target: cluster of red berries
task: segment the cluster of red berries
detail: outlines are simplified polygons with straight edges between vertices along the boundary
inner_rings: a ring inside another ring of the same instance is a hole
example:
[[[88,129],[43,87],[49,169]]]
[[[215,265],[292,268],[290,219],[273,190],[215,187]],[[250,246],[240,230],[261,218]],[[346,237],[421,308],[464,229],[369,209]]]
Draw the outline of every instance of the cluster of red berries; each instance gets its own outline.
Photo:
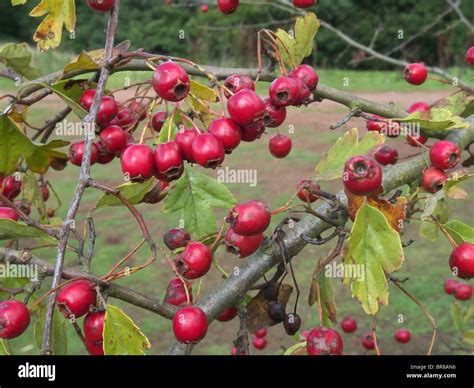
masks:
[[[429,156],[432,166],[424,170],[422,178],[422,182],[425,189],[430,193],[434,193],[440,190],[443,186],[448,177],[444,170],[452,169],[460,162],[460,151],[457,145],[448,141],[438,141],[432,145],[430,149]]]
[[[458,300],[465,301],[471,299],[473,291],[471,285],[464,283],[458,281],[454,279],[447,279],[444,284],[444,290],[447,294],[452,295]]]
[[[262,350],[266,348],[267,344],[267,340],[266,338],[267,334],[267,330],[266,328],[262,328],[255,332],[255,333],[252,339],[252,344],[254,348],[258,350]]]

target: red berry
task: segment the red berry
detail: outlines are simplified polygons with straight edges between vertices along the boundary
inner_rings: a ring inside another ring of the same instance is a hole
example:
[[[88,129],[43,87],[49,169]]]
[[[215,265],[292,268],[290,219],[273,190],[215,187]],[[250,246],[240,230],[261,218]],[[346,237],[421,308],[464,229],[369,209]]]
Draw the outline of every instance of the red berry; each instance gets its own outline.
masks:
[[[235,318],[238,312],[236,308],[232,306],[232,307],[225,309],[216,319],[221,322],[225,322],[230,321]]]
[[[411,63],[406,66],[403,74],[406,81],[411,84],[415,85],[419,85],[425,82],[427,78],[428,73],[426,68],[424,64],[420,63]]]
[[[175,306],[179,306],[183,305],[187,303],[187,296],[185,287],[180,278],[174,278],[169,282],[164,300],[165,302]],[[190,303],[192,303],[193,299],[192,290],[190,284],[186,284],[189,293]]]
[[[334,330],[330,328],[321,327],[317,327],[311,331],[308,335],[307,340],[307,351],[308,355],[341,355],[343,348],[343,343],[341,338],[339,334]]]
[[[247,127],[253,125],[261,125],[265,114],[265,105],[261,99],[254,91],[247,89],[243,89],[228,99],[227,107],[231,118],[239,125]]]
[[[115,5],[115,0],[87,0],[87,5],[93,10],[100,12],[106,12],[111,10]]]
[[[307,8],[312,6],[316,4],[316,0],[293,0],[293,4],[295,7],[302,8]]]
[[[267,127],[271,128],[275,128],[281,125],[285,121],[286,117],[286,108],[282,106],[278,107],[273,104],[269,98],[264,100],[265,112],[263,120],[263,124]]]
[[[117,116],[118,112],[118,107],[116,102],[114,98],[110,96],[104,96],[101,101],[98,112],[96,118],[96,122],[102,127],[107,125]]]
[[[121,127],[117,126],[111,126],[106,128],[101,132],[99,136],[100,140],[100,144],[102,145],[104,151],[108,153],[115,153],[120,152],[126,147],[127,143],[127,133]]]
[[[100,151],[97,163],[104,165],[110,163],[116,156],[116,154],[114,153],[109,153]]]
[[[312,180],[305,179],[301,179],[298,184],[297,187],[299,189],[298,193],[298,197],[304,202],[308,202],[312,203],[316,201],[319,197],[315,194],[314,193],[320,190],[320,185],[316,182]]]
[[[347,316],[349,317],[345,317],[341,322],[341,326],[342,330],[346,333],[353,333],[357,328],[357,324],[356,320],[351,317]]]
[[[221,12],[225,14],[230,14],[236,11],[239,5],[239,0],[217,0],[217,4]]]
[[[433,166],[443,170],[450,169],[454,167],[459,163],[460,157],[460,151],[457,145],[449,141],[438,141],[431,146],[429,156],[430,156],[430,160]]]
[[[277,134],[270,139],[269,146],[270,153],[277,158],[283,158],[287,156],[290,152],[292,147],[292,142],[289,136]]]
[[[8,207],[0,207],[0,219],[8,219],[16,222],[19,218],[18,214],[12,209]]]
[[[470,243],[463,243],[454,249],[450,257],[450,261],[449,262],[451,270],[459,277],[465,279],[469,279],[474,277],[474,245]]]
[[[346,162],[344,169],[344,175],[343,182],[346,190],[356,195],[368,195],[373,193],[381,187],[382,179],[382,170],[379,164],[375,161],[365,156],[354,156]]]
[[[128,129],[137,126],[139,121],[137,116],[131,109],[127,108],[119,110],[116,116],[112,122],[110,122],[110,125],[116,125],[122,128]]]
[[[242,130],[242,141],[247,142],[252,142],[256,140],[261,138],[261,137],[265,131],[264,127],[260,125],[253,125],[255,126],[243,127]]]
[[[165,111],[160,111],[156,113],[155,113],[152,118],[152,127],[156,132],[160,132],[162,128],[168,117],[168,113]]]
[[[121,165],[122,171],[131,181],[142,181],[152,177],[155,173],[156,168],[154,154],[153,150],[147,146],[142,144],[135,144],[127,147],[124,151],[121,157]]]
[[[84,141],[80,141],[82,142],[72,143],[69,148],[69,159],[72,164],[81,167],[84,153],[84,145],[85,145]],[[98,160],[99,154],[99,148],[94,144],[92,144],[91,159],[91,165],[95,164]]]
[[[28,310],[24,304],[15,300],[8,300],[0,303],[0,338],[5,339],[13,339],[23,334],[28,327],[30,322],[30,315]]]
[[[459,282],[457,280],[453,279],[447,279],[444,284],[444,291],[448,294],[453,294],[456,286]]]
[[[205,337],[208,327],[208,322],[205,314],[199,307],[184,307],[176,312],[173,318],[173,328],[174,334],[177,340],[184,343],[197,343]]]
[[[92,105],[93,101],[96,91],[96,89],[88,89],[83,92],[79,101],[79,103],[84,110],[89,111]]]
[[[462,283],[458,283],[460,284],[457,284],[454,290],[454,297],[459,300],[464,301],[471,299],[473,291],[471,285]]]
[[[422,176],[422,182],[424,187],[428,192],[433,193],[437,192],[443,188],[444,183],[448,178],[447,174],[443,173],[445,172],[435,167],[431,167],[425,169]]]
[[[178,132],[175,137],[175,142],[180,146],[183,156],[184,160],[189,161],[187,162],[193,163],[194,161],[193,153],[192,149],[192,145],[195,139],[200,133],[194,128],[190,129],[187,129],[183,131]]]
[[[474,65],[474,45],[467,50],[465,57],[466,62],[470,64],[470,65]]]
[[[231,355],[233,356],[242,355],[240,356],[245,355],[246,355],[245,352],[241,351],[239,354],[239,349],[238,351],[237,347],[233,346],[231,350]]]
[[[263,233],[251,236],[243,236],[236,234],[230,227],[224,239],[226,246],[227,251],[242,258],[248,257],[259,249],[264,237]]]
[[[187,245],[183,253],[176,257],[176,262],[178,269],[183,277],[190,280],[202,277],[208,272],[212,263],[212,251],[205,245],[199,242],[191,241]]]
[[[368,120],[366,126],[369,131],[383,132],[387,126],[387,125],[386,121],[378,121],[381,120],[385,120],[382,116],[374,115],[372,115],[372,118],[377,120]]]
[[[208,6],[205,4],[204,3],[201,7],[201,12],[205,13],[208,12]]]
[[[211,133],[202,133],[197,135],[193,142],[192,146],[192,150],[193,160],[198,164],[206,168],[210,168],[214,169],[218,167],[223,163],[225,156],[225,150],[223,144],[220,139],[215,136]]]
[[[147,106],[143,104],[137,99],[133,101],[128,105],[128,108],[132,113],[138,120],[139,121],[143,121],[147,116]]]
[[[180,228],[175,228],[170,230],[164,235],[163,240],[166,246],[172,251],[181,248],[185,247],[191,239],[189,232],[184,229]]]
[[[252,340],[252,344],[254,347],[254,348],[258,350],[262,350],[266,348],[267,344],[267,340],[265,338],[261,338],[255,337]]]
[[[270,86],[269,91],[269,96],[273,104],[277,106],[286,106],[295,104],[298,97],[299,93],[298,83],[292,78],[287,76],[283,76],[274,80]]]
[[[221,141],[225,149],[225,153],[229,154],[239,145],[241,141],[242,133],[241,129],[233,120],[226,118],[219,118],[212,121],[209,126],[208,132],[212,134]]]
[[[244,89],[249,89],[255,92],[255,84],[252,78],[246,75],[230,75],[225,81],[224,86],[228,89],[234,94],[235,94]],[[225,96],[229,99],[232,95],[226,90],[225,91]]]
[[[304,82],[301,79],[297,78],[291,78],[294,79],[297,84],[298,92],[294,102],[292,105],[297,106],[306,105],[309,101],[309,97],[311,96],[311,92]]]
[[[259,330],[255,332],[255,337],[259,338],[263,338],[267,336],[267,330],[266,328],[263,328],[259,329]]]
[[[155,91],[160,97],[168,101],[177,102],[182,100],[187,97],[190,89],[190,81],[188,75],[181,65],[171,62],[164,62],[157,67],[153,75],[152,84]]]
[[[253,200],[248,202],[236,205],[229,213],[226,219],[228,223],[232,226],[234,232],[243,236],[254,236],[263,233],[269,226],[271,219],[271,212],[263,202]]]
[[[56,300],[60,311],[67,318],[75,317],[76,319],[88,313],[91,306],[96,306],[97,293],[94,284],[87,280],[77,280],[65,286],[58,292]]]
[[[430,109],[431,109],[429,105],[423,102],[417,102],[413,104],[407,109],[408,114],[409,113],[430,111]]]
[[[293,78],[297,78],[304,82],[304,83],[310,91],[313,91],[317,86],[319,79],[317,74],[311,66],[304,64],[299,66],[295,69],[290,72],[290,76]]]
[[[419,136],[415,136],[407,135],[407,142],[410,146],[415,147],[421,147],[421,145],[426,143],[428,140],[428,138],[420,135]]]
[[[395,340],[400,343],[404,343],[402,344],[408,343],[411,339],[411,334],[409,330],[405,329],[397,329],[394,335]]]
[[[184,167],[182,153],[180,146],[176,142],[173,141],[165,143],[159,144],[158,145],[155,150],[155,162],[158,179],[165,180],[169,182],[178,179],[182,175],[184,171]]]
[[[382,146],[375,152],[374,157],[376,161],[382,165],[387,165],[396,163],[398,159],[398,151],[392,147],[388,146]]]
[[[105,311],[99,311],[97,312],[92,312],[88,313],[84,319],[83,325],[84,333],[84,337],[87,349],[89,354],[99,356],[104,355],[103,342],[104,321],[105,317]]]
[[[372,332],[368,332],[364,334],[362,338],[362,344],[364,348],[368,350],[372,350],[375,349],[375,343],[374,338]]]
[[[0,178],[0,193],[6,197],[7,198],[11,200],[15,199],[21,192],[21,189],[22,185],[21,180],[18,175],[14,175],[4,178]]]

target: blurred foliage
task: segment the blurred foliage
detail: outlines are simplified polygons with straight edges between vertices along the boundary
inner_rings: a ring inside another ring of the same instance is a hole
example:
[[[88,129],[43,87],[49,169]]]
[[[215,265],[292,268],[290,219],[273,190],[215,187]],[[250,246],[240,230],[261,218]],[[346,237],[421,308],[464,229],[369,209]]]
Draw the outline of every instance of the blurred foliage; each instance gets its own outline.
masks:
[[[148,51],[189,57],[196,61],[224,65],[256,66],[256,32],[270,22],[269,28],[274,29],[282,25],[286,28],[291,25],[291,16],[283,10],[271,6],[243,4],[234,15],[224,16],[212,5],[207,13],[201,12],[200,6],[184,0],[174,0],[172,7],[161,0],[121,0],[120,26],[117,41],[131,39],[133,48],[142,47]],[[402,42],[397,36],[402,30],[405,39],[416,33],[424,26],[430,23],[448,7],[445,0],[420,1],[416,0],[379,0],[375,3],[371,0],[321,0],[315,8],[318,16],[364,44],[369,45],[376,29],[381,28],[373,48],[384,53]],[[393,54],[411,61],[420,61],[444,67],[462,65],[465,49],[474,43],[474,37],[453,11],[439,25],[410,44],[403,51]],[[90,11],[83,0],[77,0],[77,27],[73,37],[64,35],[60,50],[70,52],[95,49],[102,46],[107,16]],[[32,44],[32,36],[38,21],[28,16],[29,11],[37,4],[38,0],[29,0],[25,6],[12,7],[9,0],[3,0],[0,6],[0,42],[24,41]],[[307,61],[320,66],[346,68],[350,60],[362,54],[322,27],[316,39],[316,50]],[[378,61],[366,61],[359,64],[360,69],[383,69],[391,66]],[[471,0],[465,0],[461,8],[468,20],[474,20],[474,8]]]

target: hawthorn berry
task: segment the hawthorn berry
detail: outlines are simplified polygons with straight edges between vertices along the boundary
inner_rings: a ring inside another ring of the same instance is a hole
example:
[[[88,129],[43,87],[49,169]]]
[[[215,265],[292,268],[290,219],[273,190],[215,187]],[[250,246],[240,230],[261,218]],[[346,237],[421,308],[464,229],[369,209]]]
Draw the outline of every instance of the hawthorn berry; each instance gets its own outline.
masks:
[[[401,328],[403,329],[397,329],[395,332],[394,337],[397,342],[402,343],[404,344],[409,342],[411,339],[411,334],[409,330],[405,329]]]
[[[298,92],[296,97],[295,100],[292,105],[297,106],[306,105],[309,101],[309,97],[311,96],[311,92],[304,82],[301,79],[297,78],[293,78],[297,84]]]
[[[301,179],[298,183],[297,187],[298,189],[298,196],[300,200],[306,203],[308,202],[312,203],[316,201],[319,197],[315,193],[320,190],[320,185],[316,182],[312,180],[305,179]]]
[[[454,168],[459,162],[460,158],[460,151],[457,145],[449,141],[441,140],[436,142],[431,146],[429,154],[430,160],[434,167],[436,167],[442,170]]]
[[[362,338],[362,344],[364,348],[368,350],[371,350],[375,349],[375,343],[374,338],[372,332],[365,332]]]
[[[168,186],[169,188],[169,183],[165,181],[161,181],[157,179],[153,180],[153,185],[151,189],[146,194],[143,198],[141,202],[143,203],[152,204],[156,204],[162,201],[165,197],[165,191]]]
[[[230,321],[235,318],[238,312],[236,308],[233,305],[232,307],[225,309],[216,319],[221,322],[226,322]]]
[[[158,144],[155,150],[155,162],[157,177],[161,180],[165,180],[169,182],[178,179],[184,173],[184,167],[182,153],[180,146],[176,142],[172,141],[166,143]]]
[[[311,66],[304,64],[302,64],[290,72],[290,77],[301,80],[307,87],[311,91],[316,89],[319,79],[317,74]]]
[[[187,297],[185,285],[183,283],[180,278],[174,278],[170,280],[167,288],[164,300],[164,302],[168,303],[175,306],[181,306],[187,303]],[[189,302],[192,303],[193,299],[191,284],[186,284],[190,300]]]
[[[263,118],[263,122],[264,126],[270,128],[274,128],[278,127],[285,121],[286,117],[286,109],[284,106],[278,107],[273,104],[269,98],[264,100],[265,109],[265,113]]]
[[[153,176],[156,172],[154,151],[151,148],[143,144],[134,144],[125,148],[125,149],[121,157],[121,164],[122,172],[132,181],[143,181]]]
[[[465,279],[469,279],[474,277],[474,245],[466,242],[459,245],[451,254],[449,262],[450,267],[454,274],[459,277]]]
[[[470,65],[474,65],[474,45],[467,50],[465,57],[466,62],[470,64]]]
[[[88,280],[81,279],[66,285],[58,292],[56,300],[60,312],[67,318],[73,317],[76,319],[83,316],[89,312],[90,307],[96,305],[97,293],[94,284]]]
[[[201,7],[201,12],[205,13],[208,12],[208,6],[205,4],[204,3]]]
[[[425,169],[422,176],[422,182],[425,189],[430,193],[434,193],[442,189],[445,181],[448,179],[448,175],[443,171],[435,167],[431,167]]]
[[[299,93],[298,83],[292,78],[287,76],[283,76],[274,80],[271,84],[269,90],[269,95],[270,99],[274,105],[279,106],[285,106],[294,105],[297,100]]]
[[[128,106],[128,108],[137,119],[138,117],[138,121],[143,121],[147,116],[147,106],[139,101],[139,99],[134,99]]]
[[[311,330],[307,337],[307,351],[308,355],[341,355],[343,348],[343,343],[341,338],[337,331],[333,329],[324,327],[318,327],[312,330]]]
[[[229,228],[225,236],[224,241],[226,245],[227,252],[234,254],[241,258],[244,258],[249,256],[258,250],[264,238],[263,233],[258,234],[250,236],[242,236],[235,233],[232,228]]]
[[[12,209],[8,207],[0,207],[0,219],[8,219],[17,222],[19,219],[19,217],[17,213]]]
[[[105,311],[98,311],[96,312],[90,312],[85,316],[83,324],[85,342],[87,351],[92,355],[99,356],[104,355],[103,342],[104,321],[105,317]]]
[[[208,329],[208,322],[205,314],[199,307],[183,307],[174,314],[173,321],[173,331],[176,338],[179,342],[188,343],[197,343],[205,337]]]
[[[286,135],[276,134],[270,139],[269,146],[270,153],[277,158],[285,158],[291,151],[292,146],[292,142],[290,137]]]
[[[122,128],[128,129],[133,128],[133,129],[137,127],[139,123],[139,118],[135,112],[133,112],[131,108],[126,108],[119,110],[115,118],[110,123],[110,125],[116,125]]]
[[[193,143],[195,139],[200,133],[194,128],[190,128],[192,129],[187,129],[183,131],[178,132],[175,137],[175,142],[180,146],[184,160],[194,164],[194,158],[192,148]]]
[[[459,300],[464,301],[471,299],[473,291],[471,285],[462,283],[460,283],[455,286],[454,293],[454,297]]]
[[[260,329],[255,332],[255,337],[260,338],[265,338],[267,335],[267,329],[264,327]]]
[[[453,279],[446,279],[444,283],[444,289],[445,293],[449,294],[453,294],[456,286],[459,282],[457,280]]]
[[[221,140],[217,137],[211,133],[202,133],[197,135],[192,144],[192,150],[193,160],[202,167],[214,169],[218,167],[223,163],[225,156],[225,151],[224,146]]]
[[[298,8],[307,8],[312,6],[316,4],[316,0],[293,0],[293,5]]]
[[[269,226],[271,219],[271,213],[267,206],[262,202],[253,200],[248,202],[236,205],[229,213],[226,220],[231,226],[234,232],[243,236],[251,236],[263,233]]]
[[[228,90],[225,90],[225,95],[228,99],[233,95],[229,91],[235,94],[244,89],[249,89],[255,92],[255,84],[252,78],[246,75],[231,75],[225,80],[224,85]]]
[[[281,304],[275,301],[273,301],[269,303],[268,308],[268,316],[276,323],[278,323],[283,322],[286,316],[285,307]]]
[[[253,347],[258,350],[262,350],[266,348],[267,344],[267,340],[265,338],[253,337],[252,342]]]
[[[365,156],[354,156],[347,161],[344,168],[344,175],[343,182],[346,190],[356,195],[369,195],[377,191],[381,187],[382,181],[382,170],[379,164],[375,161]]]
[[[87,5],[93,10],[100,12],[106,12],[111,10],[115,5],[115,0],[87,0]]]
[[[98,163],[104,165],[110,163],[116,156],[116,154],[114,153],[109,153],[102,151],[99,152],[99,156],[97,162]]]
[[[346,316],[341,322],[341,329],[346,333],[352,333],[357,330],[357,323],[355,319],[349,316]]]
[[[428,140],[428,138],[421,135],[407,135],[407,137],[406,139],[408,144],[413,147],[421,147],[421,145],[426,143]]]
[[[89,111],[92,105],[94,97],[95,97],[96,89],[86,89],[82,94],[80,98],[79,103],[84,110]]]
[[[387,165],[396,163],[398,159],[398,151],[392,147],[386,145],[381,147],[375,152],[374,157],[377,162],[384,166]]]
[[[22,183],[18,176],[12,175],[4,178],[0,178],[0,193],[10,200],[16,199],[21,192]]]
[[[225,153],[229,154],[239,145],[241,141],[242,133],[241,129],[233,120],[226,118],[219,118],[212,121],[209,126],[208,131],[210,133],[220,140],[224,147]]]
[[[186,246],[185,250],[179,255],[175,259],[179,271],[184,278],[191,280],[204,276],[209,270],[212,263],[213,254],[211,250],[205,245],[199,242],[194,241],[190,241]]]
[[[69,148],[69,159],[72,164],[78,166],[82,166],[85,145],[85,141],[80,142],[72,143]],[[92,146],[90,163],[93,165],[98,161],[99,153],[99,148],[93,142]]]
[[[264,127],[260,125],[253,125],[255,126],[243,127],[242,130],[242,141],[247,142],[252,142],[256,140],[261,138],[261,137],[265,131]]]
[[[121,127],[117,126],[110,126],[101,131],[99,136],[100,140],[100,144],[105,152],[111,154],[120,152],[126,147],[127,143],[127,134]]]
[[[416,102],[410,106],[407,110],[408,113],[430,111],[431,107],[427,104],[423,102]]]
[[[7,300],[0,303],[0,338],[5,339],[12,339],[17,337],[24,333],[28,327],[30,322],[30,315],[26,306],[22,303],[16,300]]]
[[[163,240],[166,246],[172,251],[173,251],[179,248],[185,247],[191,239],[189,232],[182,228],[174,228],[165,233]]]
[[[43,201],[45,202],[49,199],[50,195],[49,189],[47,185],[45,184],[44,184],[40,186],[40,190],[42,197]]]
[[[217,0],[217,4],[220,10],[223,14],[230,14],[236,11],[239,5],[239,0]]]
[[[238,92],[229,98],[227,105],[228,112],[234,121],[241,126],[247,127],[255,125],[261,125],[266,112],[264,104],[262,100],[253,90],[247,89],[243,89]]]
[[[239,354],[239,351],[237,347],[233,346],[231,349],[231,356],[235,356],[239,355],[242,356],[246,355],[244,351],[241,351]]]
[[[183,67],[173,62],[162,62],[156,69],[153,75],[152,82],[153,87],[158,96],[168,101],[177,102],[182,100],[187,97],[190,89],[190,81],[188,75]]]
[[[385,131],[387,125],[386,121],[379,121],[381,120],[385,120],[385,118],[381,116],[377,115],[372,115],[372,120],[368,120],[366,124],[366,126],[368,131],[375,131],[380,133]]]
[[[156,132],[160,132],[162,128],[168,117],[168,113],[165,111],[159,111],[154,114],[152,118],[152,127]]]
[[[101,101],[97,114],[96,121],[99,126],[103,127],[107,125],[117,116],[118,112],[118,108],[117,104],[115,100],[112,96],[104,96]]]
[[[287,334],[291,336],[295,334],[300,329],[301,325],[301,319],[299,315],[291,313],[286,315],[284,321],[283,320],[283,325]]]
[[[420,63],[411,63],[406,66],[403,73],[405,80],[409,83],[415,85],[419,85],[425,82],[427,78],[428,73],[426,68],[424,64]]]

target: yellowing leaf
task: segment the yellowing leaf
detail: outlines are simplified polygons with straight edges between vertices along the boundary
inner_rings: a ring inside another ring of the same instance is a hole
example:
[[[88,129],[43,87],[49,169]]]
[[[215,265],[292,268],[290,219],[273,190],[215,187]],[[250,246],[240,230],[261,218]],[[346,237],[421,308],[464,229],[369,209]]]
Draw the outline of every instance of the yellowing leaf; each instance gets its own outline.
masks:
[[[38,69],[32,65],[32,54],[27,44],[23,43],[19,44],[10,43],[0,48],[0,62],[20,75],[25,77],[30,80],[38,77]]]
[[[345,274],[344,283],[351,283],[352,295],[360,301],[364,310],[367,314],[374,315],[379,311],[379,304],[387,305],[389,296],[386,276],[399,269],[404,259],[404,254],[399,234],[392,229],[384,215],[378,209],[366,204],[358,211],[348,243],[348,247],[343,259]],[[349,277],[349,268],[353,273],[363,275],[356,277]]]
[[[64,0],[60,1],[54,0],[43,0],[30,12],[30,16],[35,17],[45,16],[45,17],[38,27],[33,37],[34,41],[38,43],[38,46],[41,51],[57,48],[60,44],[62,36],[62,32],[63,26],[70,32],[74,31],[76,19],[75,12],[75,0]]]
[[[379,133],[371,131],[367,132],[363,138],[359,141],[358,128],[352,128],[336,141],[336,142],[328,151],[325,157],[320,161],[316,167],[316,180],[333,180],[342,177],[344,165],[349,158],[353,156],[366,154],[375,147],[385,143],[385,137]]]
[[[190,83],[190,92],[200,99],[209,102],[217,102],[218,100],[218,96],[216,92],[212,89],[205,85],[203,85],[197,82],[198,81],[191,80]]]

